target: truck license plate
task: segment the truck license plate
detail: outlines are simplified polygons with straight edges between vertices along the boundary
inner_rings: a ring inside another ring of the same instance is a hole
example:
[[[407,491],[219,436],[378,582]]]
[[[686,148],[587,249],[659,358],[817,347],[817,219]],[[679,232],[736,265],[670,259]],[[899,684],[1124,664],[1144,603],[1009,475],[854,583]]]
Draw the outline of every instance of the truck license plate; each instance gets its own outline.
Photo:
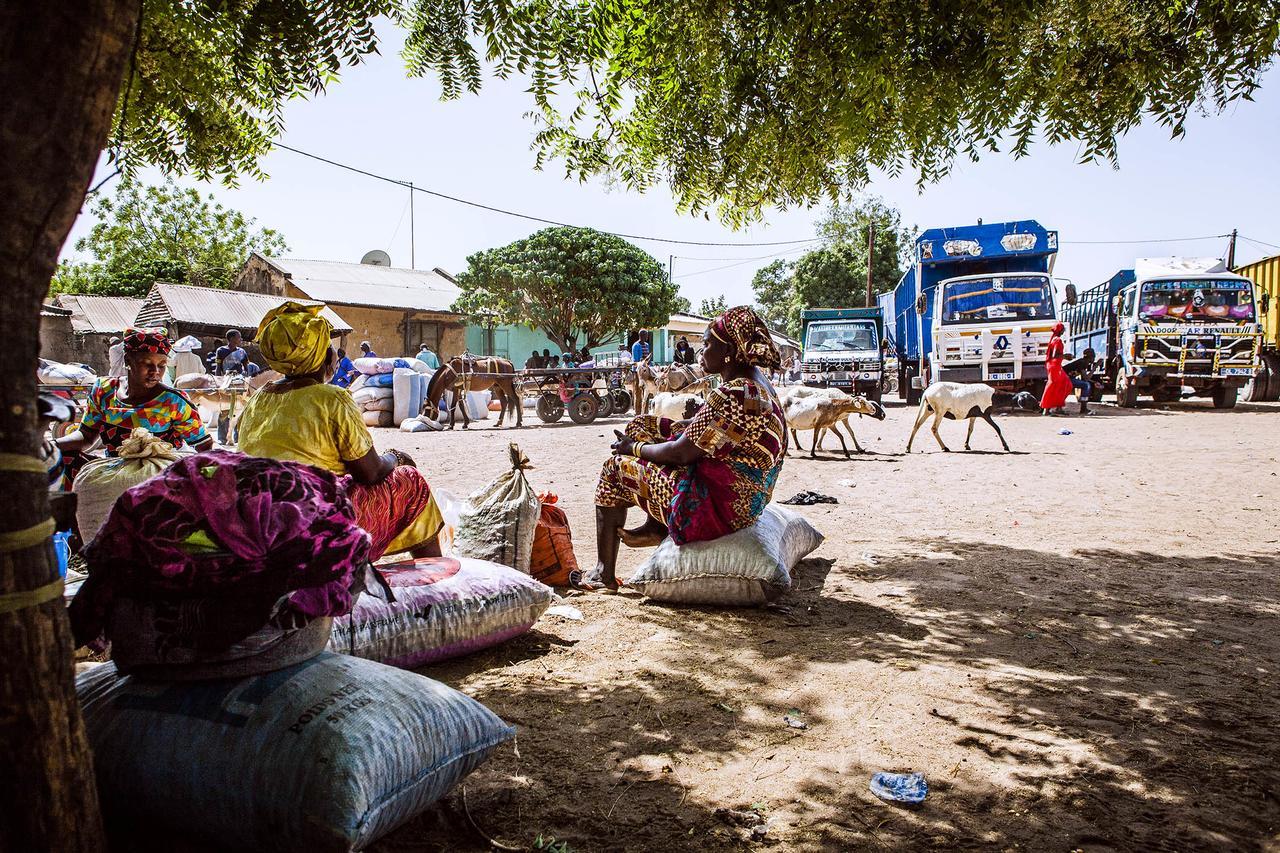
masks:
[[[1222,374],[1228,376],[1252,376],[1255,371],[1251,368],[1232,367],[1222,368]]]
[[[988,374],[989,381],[1010,381],[1015,378],[1013,372],[993,372]]]

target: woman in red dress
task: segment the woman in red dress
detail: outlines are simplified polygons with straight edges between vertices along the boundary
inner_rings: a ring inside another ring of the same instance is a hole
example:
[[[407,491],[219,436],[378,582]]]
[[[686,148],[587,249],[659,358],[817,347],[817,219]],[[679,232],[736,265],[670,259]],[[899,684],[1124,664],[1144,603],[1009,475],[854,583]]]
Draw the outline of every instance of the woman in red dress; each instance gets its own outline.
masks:
[[[1064,331],[1064,325],[1060,322],[1053,327],[1051,339],[1046,352],[1046,360],[1047,382],[1040,403],[1043,414],[1055,414],[1063,408],[1073,388],[1071,381],[1063,366],[1065,350],[1061,337]]]

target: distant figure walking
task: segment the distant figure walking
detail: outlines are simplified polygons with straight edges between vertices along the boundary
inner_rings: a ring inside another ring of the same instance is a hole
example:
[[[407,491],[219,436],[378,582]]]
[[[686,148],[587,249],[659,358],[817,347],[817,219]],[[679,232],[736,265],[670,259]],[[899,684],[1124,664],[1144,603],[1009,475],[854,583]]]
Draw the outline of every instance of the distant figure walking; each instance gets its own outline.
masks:
[[[1046,361],[1047,383],[1040,402],[1042,413],[1046,415],[1058,414],[1065,405],[1066,401],[1072,390],[1072,383],[1063,366],[1064,354],[1064,345],[1061,337],[1065,329],[1064,325],[1060,322],[1053,327],[1052,336],[1046,351]]]
[[[432,351],[428,345],[424,342],[421,346],[416,358],[432,370],[438,370],[440,366],[440,361],[436,354]]]

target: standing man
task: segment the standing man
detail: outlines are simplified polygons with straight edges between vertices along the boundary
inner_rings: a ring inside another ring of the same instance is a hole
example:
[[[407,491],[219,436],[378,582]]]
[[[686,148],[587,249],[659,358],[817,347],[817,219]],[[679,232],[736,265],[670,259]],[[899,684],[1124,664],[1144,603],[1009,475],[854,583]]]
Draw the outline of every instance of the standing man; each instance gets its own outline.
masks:
[[[417,359],[425,364],[432,370],[438,370],[440,366],[440,362],[438,357],[430,348],[426,342],[422,343],[419,351],[416,356]]]
[[[681,336],[676,346],[674,358],[675,363],[686,365],[694,365],[697,361],[697,357],[685,336]]]
[[[247,352],[243,349],[241,333],[235,329],[230,329],[226,336],[227,344],[216,349],[216,362],[217,368],[215,372],[219,375],[225,375],[245,372],[245,365],[248,359]]]
[[[641,362],[651,354],[651,347],[649,341],[649,331],[642,329],[638,332],[636,341],[631,348],[632,358],[635,363]]]
[[[360,348],[362,352],[362,357],[369,358],[374,358],[378,357],[376,352],[373,351],[369,342],[367,341],[361,341]]]
[[[110,377],[119,377],[125,375],[124,345],[120,336],[114,336],[110,338],[108,350],[109,367],[107,374]]]
[[[533,350],[530,358],[525,361],[525,369],[529,370],[536,369],[540,369],[544,366],[544,362],[542,358],[536,350]]]
[[[342,388],[347,388],[354,379],[357,372],[353,363],[343,348],[337,348],[338,361],[336,370],[329,383]]]

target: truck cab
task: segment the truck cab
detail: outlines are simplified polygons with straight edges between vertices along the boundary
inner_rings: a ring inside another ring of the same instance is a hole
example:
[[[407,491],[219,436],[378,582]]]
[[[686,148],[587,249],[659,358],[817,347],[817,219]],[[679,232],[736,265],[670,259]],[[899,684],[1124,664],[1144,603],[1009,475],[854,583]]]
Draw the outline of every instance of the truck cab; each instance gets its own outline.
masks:
[[[1161,403],[1180,399],[1186,386],[1198,396],[1210,396],[1218,409],[1234,407],[1238,390],[1252,378],[1259,365],[1261,334],[1252,280],[1228,271],[1218,259],[1178,258],[1138,259],[1133,270],[1123,270],[1092,292],[1086,303],[1105,303],[1105,313],[1095,306],[1091,315],[1083,317],[1072,344],[1091,347],[1100,355],[1105,352],[1103,382],[1114,387],[1118,406],[1134,407],[1140,395],[1149,395]]]
[[[881,382],[883,367],[882,337],[883,325],[880,307],[833,309],[829,308],[807,309],[802,312],[802,381],[810,387],[834,387],[867,397],[878,402],[881,398]]]
[[[1046,229],[1033,219],[1010,222],[928,229],[916,240],[914,260],[890,298],[881,297],[881,305],[892,312],[891,328],[899,365],[898,389],[908,402],[917,402],[924,387],[935,381],[984,382],[1003,389],[1040,391],[1046,378],[1045,351],[1061,313],[1052,272],[1058,246],[1058,232]],[[1067,286],[1067,299],[1074,299],[1074,288]]]

